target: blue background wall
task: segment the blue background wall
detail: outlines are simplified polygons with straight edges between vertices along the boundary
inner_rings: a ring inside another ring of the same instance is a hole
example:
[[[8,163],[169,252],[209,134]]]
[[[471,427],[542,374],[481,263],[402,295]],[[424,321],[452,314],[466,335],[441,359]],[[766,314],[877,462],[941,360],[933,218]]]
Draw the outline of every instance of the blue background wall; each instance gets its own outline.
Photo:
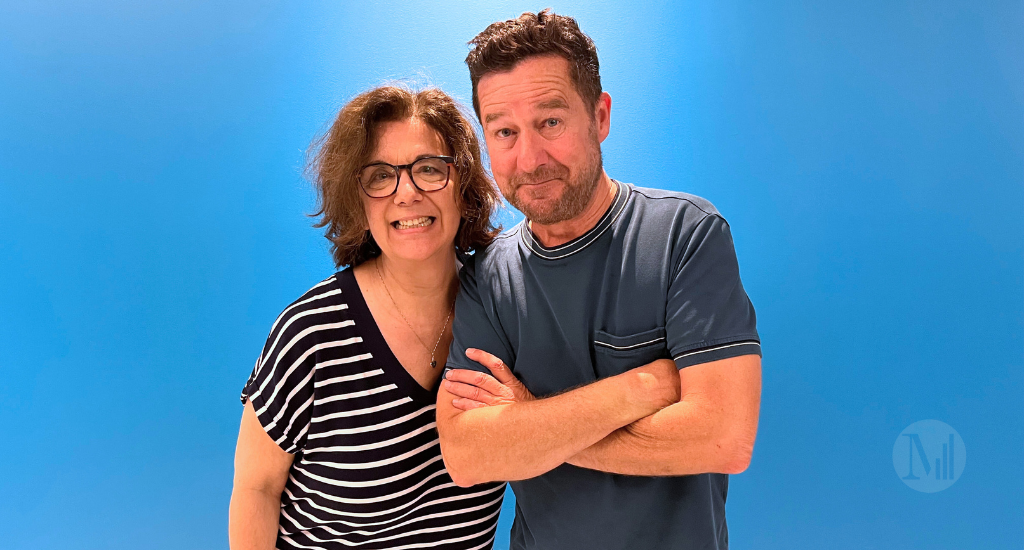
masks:
[[[733,225],[745,285],[757,308],[765,352],[762,418],[753,465],[731,481],[728,510],[735,548],[1022,548],[1024,542],[1024,54],[1022,2],[706,2],[554,2],[556,10],[575,16],[600,47],[604,86],[613,96],[612,134],[603,146],[608,173],[629,182],[692,192],[712,199]],[[0,540],[4,549],[223,548],[240,403],[236,399],[275,316],[291,300],[332,271],[323,237],[309,226],[314,197],[301,175],[305,148],[348,97],[392,77],[434,83],[469,102],[465,42],[490,22],[544,6],[505,2],[284,3],[248,2],[52,2],[9,0],[0,5]],[[892,470],[892,444],[906,425],[929,417],[945,421],[961,433],[969,456],[963,477],[948,490],[930,495],[909,490]]]

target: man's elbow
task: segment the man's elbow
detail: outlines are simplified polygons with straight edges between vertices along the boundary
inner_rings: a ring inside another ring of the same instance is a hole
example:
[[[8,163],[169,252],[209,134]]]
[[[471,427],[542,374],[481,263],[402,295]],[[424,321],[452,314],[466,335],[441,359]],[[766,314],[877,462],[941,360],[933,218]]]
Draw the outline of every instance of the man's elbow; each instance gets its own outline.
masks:
[[[754,436],[742,436],[733,438],[722,443],[720,447],[722,451],[721,455],[722,461],[719,469],[719,473],[730,474],[739,474],[745,471],[749,466],[751,462],[754,444]]]
[[[487,481],[481,478],[475,470],[472,460],[473,455],[470,449],[464,449],[454,437],[445,430],[440,430],[440,442],[442,458],[446,469],[453,482],[460,487],[469,487]]]
[[[744,472],[749,466],[751,461],[752,453],[736,453],[730,457],[723,465],[721,473],[730,474],[739,474]]]
[[[481,482],[457,469],[454,469],[446,465],[449,474],[455,484],[460,487],[465,488],[471,487],[480,483]]]
[[[441,437],[441,453],[444,466],[448,474],[456,485],[460,487],[469,487],[475,484],[464,464],[456,456],[451,444],[445,442],[445,438]]]
[[[487,482],[491,480],[485,478],[470,464],[468,460],[455,458],[451,455],[458,453],[446,452],[442,443],[442,457],[447,471],[453,482],[458,486],[464,488]]]

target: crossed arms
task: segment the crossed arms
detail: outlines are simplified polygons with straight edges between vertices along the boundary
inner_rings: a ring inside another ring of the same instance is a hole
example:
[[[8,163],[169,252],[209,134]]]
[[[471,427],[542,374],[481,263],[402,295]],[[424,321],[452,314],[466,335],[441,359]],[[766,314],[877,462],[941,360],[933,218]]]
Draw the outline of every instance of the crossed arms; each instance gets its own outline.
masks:
[[[564,393],[540,399],[534,398],[499,359],[483,351],[469,349],[466,357],[487,367],[493,376],[469,370],[450,370],[438,394],[437,423],[445,465],[456,484],[467,486],[489,481],[511,481],[536,477],[564,463],[618,474],[656,476],[743,472],[749,464],[757,429],[761,382],[760,356],[745,355],[677,369],[674,361],[663,359]]]

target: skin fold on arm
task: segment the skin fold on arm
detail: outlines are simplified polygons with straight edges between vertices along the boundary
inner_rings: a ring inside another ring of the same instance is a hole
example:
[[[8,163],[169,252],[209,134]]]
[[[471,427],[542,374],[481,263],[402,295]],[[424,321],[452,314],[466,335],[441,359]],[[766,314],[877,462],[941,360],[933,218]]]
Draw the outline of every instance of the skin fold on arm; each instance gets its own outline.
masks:
[[[564,458],[564,462],[580,467],[627,475],[686,475],[711,472],[733,474],[742,472],[749,465],[757,430],[761,383],[760,357],[752,354],[687,367],[678,371],[680,399],[611,432],[606,436]],[[488,368],[493,376],[466,370],[451,371],[444,385],[454,398],[451,406],[459,410],[476,411],[513,402],[527,402],[534,398],[501,361],[484,352],[478,352],[470,357]],[[500,422],[496,422],[495,429],[501,429]]]
[[[679,398],[678,374],[672,361],[662,360],[563,393],[537,400],[527,393],[515,395],[507,386],[492,398],[487,406],[470,406],[462,410],[452,403],[459,397],[451,391],[472,391],[449,378],[438,393],[437,424],[445,465],[456,484],[467,486],[489,481],[503,481],[527,479],[547,472],[621,428],[676,402]],[[496,358],[479,350],[467,350],[467,357],[479,362],[500,363]],[[476,373],[481,380],[488,375]]]
[[[270,550],[275,549],[278,531],[280,508],[280,497],[284,489],[294,457],[280,448],[263,429],[250,402],[245,403],[235,455],[235,473],[229,511],[229,543],[231,550]]]

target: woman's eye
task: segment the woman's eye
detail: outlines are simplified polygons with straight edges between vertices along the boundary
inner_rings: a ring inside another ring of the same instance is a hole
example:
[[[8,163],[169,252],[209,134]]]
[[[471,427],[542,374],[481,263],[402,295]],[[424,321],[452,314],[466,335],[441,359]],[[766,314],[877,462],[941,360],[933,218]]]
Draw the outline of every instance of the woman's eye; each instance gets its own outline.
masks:
[[[373,185],[380,184],[384,184],[393,178],[393,174],[389,171],[384,169],[378,169],[373,171],[370,175],[365,181],[369,184]]]

